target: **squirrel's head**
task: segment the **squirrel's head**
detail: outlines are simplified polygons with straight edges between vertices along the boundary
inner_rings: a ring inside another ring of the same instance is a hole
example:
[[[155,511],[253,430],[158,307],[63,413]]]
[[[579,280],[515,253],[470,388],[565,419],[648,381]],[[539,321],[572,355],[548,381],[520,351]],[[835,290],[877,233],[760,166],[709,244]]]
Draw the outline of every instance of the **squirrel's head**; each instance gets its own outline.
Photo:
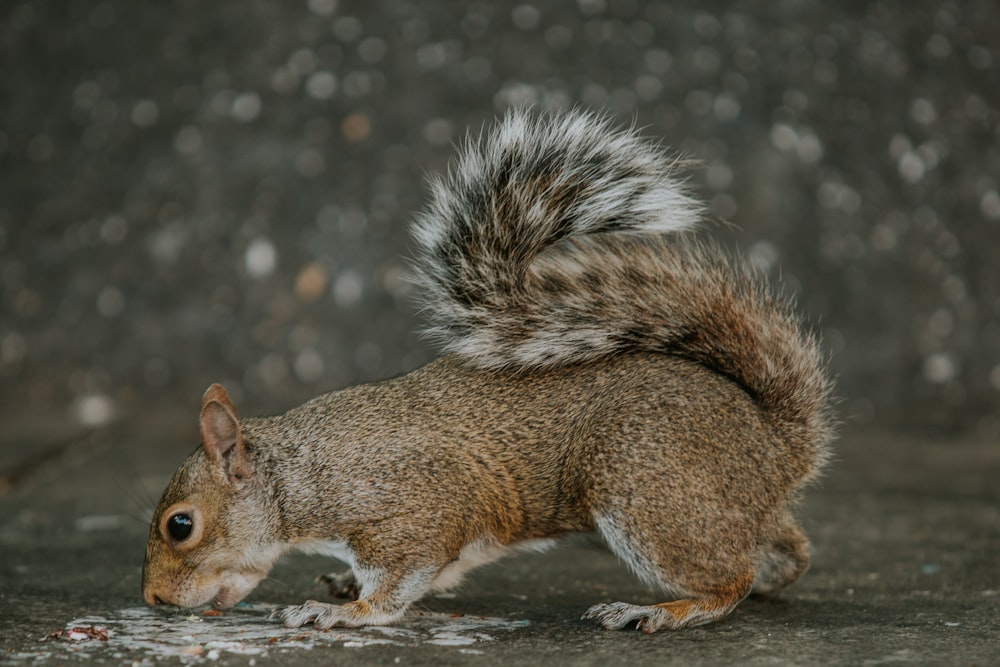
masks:
[[[252,444],[245,441],[235,408],[223,387],[215,383],[204,395],[200,418],[202,445],[184,463],[169,483],[153,515],[143,568],[142,581],[144,599],[151,605],[168,604],[183,607],[195,607],[209,602],[218,607],[229,607],[239,602],[265,577],[282,550],[274,538],[275,528],[268,512],[267,474],[255,464]]]

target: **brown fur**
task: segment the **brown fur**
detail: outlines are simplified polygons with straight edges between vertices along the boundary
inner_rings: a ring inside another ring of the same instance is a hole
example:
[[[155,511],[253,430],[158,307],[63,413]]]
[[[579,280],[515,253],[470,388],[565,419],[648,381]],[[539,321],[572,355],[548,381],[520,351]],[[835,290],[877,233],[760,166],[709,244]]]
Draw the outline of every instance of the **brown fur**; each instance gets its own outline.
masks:
[[[808,543],[789,512],[798,494],[823,463],[832,434],[827,379],[817,343],[757,276],[711,244],[659,233],[688,229],[698,209],[671,178],[674,165],[630,131],[615,134],[608,123],[583,113],[535,121],[518,111],[478,151],[473,144],[446,181],[436,183],[430,209],[418,221],[422,281],[434,330],[446,340],[448,354],[402,377],[325,394],[280,416],[241,419],[224,389],[215,384],[204,395],[200,421],[203,442],[171,480],[154,514],[143,571],[143,592],[149,604],[231,606],[248,594],[283,553],[295,549],[338,557],[351,565],[354,574],[326,576],[332,594],[358,598],[344,606],[314,601],[274,612],[286,625],[353,626],[393,622],[426,592],[453,586],[467,570],[521,548],[533,548],[569,532],[596,531],[619,558],[647,583],[677,599],[659,605],[599,604],[585,614],[612,629],[634,623],[645,632],[703,624],[723,617],[750,592],[769,594],[793,582],[808,568]]]
[[[805,541],[784,510],[815,466],[806,449],[776,432],[766,413],[735,383],[691,361],[667,355],[635,354],[554,369],[531,371],[482,371],[450,355],[401,378],[327,394],[278,417],[244,419],[239,425],[252,472],[247,480],[234,482],[200,449],[189,459],[167,491],[154,520],[144,577],[147,599],[189,605],[211,601],[216,592],[204,562],[234,564],[263,553],[260,577],[286,547],[339,538],[348,541],[360,566],[385,570],[364,606],[344,607],[337,624],[360,624],[367,615],[380,618],[401,611],[393,593],[411,573],[429,569],[435,574],[459,558],[464,546],[490,535],[501,546],[595,529],[595,516],[612,516],[627,542],[611,545],[627,563],[643,562],[640,574],[660,588],[690,597],[664,606],[672,621],[645,622],[645,630],[709,621],[730,611],[750,590],[755,571],[768,592],[791,582],[801,573]],[[201,506],[207,536],[195,550],[179,553],[166,545],[158,528],[163,511],[181,500]],[[203,585],[209,596],[186,598],[178,594]],[[613,628],[623,619],[602,617],[600,610],[590,612]],[[796,567],[778,569],[791,550]]]

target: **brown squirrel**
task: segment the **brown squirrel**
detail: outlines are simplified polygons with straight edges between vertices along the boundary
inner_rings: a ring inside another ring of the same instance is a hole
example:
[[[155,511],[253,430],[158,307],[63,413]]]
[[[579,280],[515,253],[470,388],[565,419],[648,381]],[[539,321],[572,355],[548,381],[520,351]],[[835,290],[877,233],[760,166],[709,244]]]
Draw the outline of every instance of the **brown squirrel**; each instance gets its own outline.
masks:
[[[470,139],[445,177],[432,180],[430,205],[416,218],[417,272],[434,334],[444,342],[445,355],[408,375],[325,394],[279,416],[241,419],[222,386],[212,385],[204,395],[200,418],[202,444],[177,471],[154,512],[143,570],[143,595],[150,604],[230,607],[248,595],[281,555],[292,550],[331,555],[349,564],[352,572],[325,578],[333,593],[354,593],[345,605],[311,601],[273,611],[288,626],[356,626],[392,623],[424,594],[454,586],[469,569],[519,550],[541,548],[565,533],[595,530],[640,579],[677,599],[657,605],[599,603],[584,614],[611,629],[634,623],[645,632],[703,624],[723,617],[751,592],[768,593],[794,582],[808,567],[808,543],[789,511],[804,484],[819,471],[832,438],[831,387],[816,339],[750,268],[690,232],[703,213],[676,178],[677,162],[635,132],[583,111],[547,116],[517,109],[481,138]]]

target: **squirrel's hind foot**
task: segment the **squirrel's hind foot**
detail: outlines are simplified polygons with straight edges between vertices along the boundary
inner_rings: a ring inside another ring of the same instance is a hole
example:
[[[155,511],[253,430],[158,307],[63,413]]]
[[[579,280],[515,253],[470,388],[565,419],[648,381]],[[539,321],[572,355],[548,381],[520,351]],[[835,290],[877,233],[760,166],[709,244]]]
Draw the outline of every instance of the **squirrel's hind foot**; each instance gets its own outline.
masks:
[[[637,628],[648,633],[659,629],[664,626],[666,612],[658,607],[650,605],[638,605],[622,602],[613,602],[594,605],[581,617],[585,620],[596,620],[605,628],[611,630],[618,630],[624,628],[631,623],[635,623]]]
[[[685,599],[673,602],[653,605],[638,605],[622,602],[603,603],[592,607],[581,617],[586,620],[596,620],[605,628],[611,630],[620,630],[634,622],[636,629],[648,634],[662,630],[672,630],[709,623],[730,613],[735,604],[727,608],[709,611],[693,608],[698,605],[698,601]]]
[[[706,624],[720,619],[731,613],[736,606],[750,591],[753,579],[751,575],[747,575],[731,585],[721,587],[702,597],[680,600],[652,605],[638,605],[621,602],[606,603],[593,606],[581,618],[596,620],[607,629],[617,630],[625,627],[631,623],[635,623],[637,628],[647,634],[664,629],[677,629]]]

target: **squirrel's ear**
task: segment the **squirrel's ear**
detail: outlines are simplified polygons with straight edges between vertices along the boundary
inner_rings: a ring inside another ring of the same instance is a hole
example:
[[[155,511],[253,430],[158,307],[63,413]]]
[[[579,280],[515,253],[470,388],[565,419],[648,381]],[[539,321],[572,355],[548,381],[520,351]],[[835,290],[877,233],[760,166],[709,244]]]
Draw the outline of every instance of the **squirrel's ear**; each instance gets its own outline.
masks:
[[[200,420],[200,425],[203,447],[209,460],[220,467],[230,480],[236,481],[249,478],[252,474],[252,467],[248,456],[234,405],[223,387],[214,383],[204,394]]]

